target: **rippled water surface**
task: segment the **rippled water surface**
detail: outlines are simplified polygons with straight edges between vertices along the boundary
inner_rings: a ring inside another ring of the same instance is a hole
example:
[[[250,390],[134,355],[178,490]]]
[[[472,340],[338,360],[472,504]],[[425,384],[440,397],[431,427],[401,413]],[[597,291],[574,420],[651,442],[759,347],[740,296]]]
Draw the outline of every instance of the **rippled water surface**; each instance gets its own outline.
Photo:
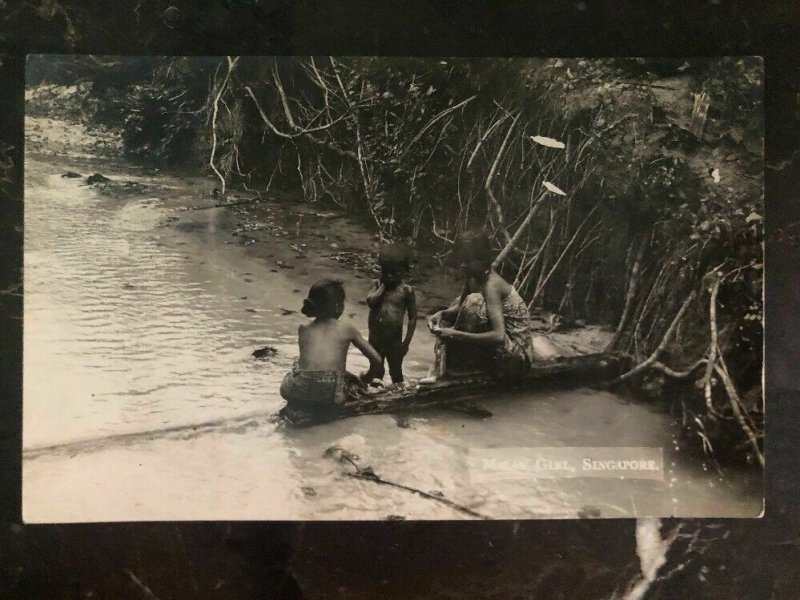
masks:
[[[244,309],[260,299],[244,300],[226,287],[226,280],[238,278],[205,241],[187,236],[166,242],[162,223],[166,215],[161,198],[144,197],[115,201],[58,174],[37,177],[35,167],[29,169],[27,193],[25,279],[25,398],[25,446],[35,446],[111,434],[148,430],[266,410],[269,399],[264,392],[275,384],[275,375],[247,357],[256,343],[265,340],[265,313],[249,313]],[[205,260],[200,264],[194,259],[202,252]]]
[[[444,409],[399,417],[382,415],[351,419],[303,430],[278,429],[267,417],[283,404],[276,389],[296,353],[294,334],[303,317],[281,309],[296,309],[311,280],[334,267],[322,264],[272,273],[266,260],[229,241],[229,215],[220,209],[186,211],[179,208],[203,197],[205,183],[162,176],[146,178],[131,168],[105,166],[110,177],[145,184],[119,193],[104,193],[61,175],[67,167],[88,171],[87,165],[29,155],[26,164],[24,375],[24,516],[31,521],[194,519],[381,519],[389,517],[452,519],[466,516],[452,507],[408,491],[350,477],[353,467],[323,455],[329,446],[343,447],[388,480],[442,496],[481,515],[497,518],[660,515],[707,516],[756,516],[761,508],[759,484],[751,477],[708,471],[680,451],[672,419],[641,404],[628,403],[611,394],[585,389],[479,399],[495,416],[484,421]],[[488,450],[496,457],[513,459],[524,449],[545,446],[663,446],[666,480],[547,479],[477,470],[471,456]],[[369,282],[339,268],[349,293],[345,316],[366,327],[366,312],[358,302]],[[431,358],[431,338],[421,326],[405,364],[408,375],[422,375]],[[267,363],[252,359],[251,351],[266,344],[277,347],[279,355]],[[364,361],[354,354],[350,366],[355,369]]]

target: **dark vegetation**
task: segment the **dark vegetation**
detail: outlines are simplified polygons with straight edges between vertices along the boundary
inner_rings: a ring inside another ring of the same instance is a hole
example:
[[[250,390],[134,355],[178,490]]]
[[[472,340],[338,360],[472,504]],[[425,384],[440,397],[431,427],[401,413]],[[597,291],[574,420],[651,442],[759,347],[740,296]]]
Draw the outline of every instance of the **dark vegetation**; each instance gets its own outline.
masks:
[[[762,69],[760,59],[590,60],[315,58],[277,59],[234,58],[32,57],[28,65],[28,85],[83,83],[77,114],[89,123],[121,128],[126,154],[140,161],[206,170],[223,194],[233,186],[257,195],[280,189],[307,203],[331,206],[361,217],[384,240],[405,241],[425,253],[441,259],[464,229],[484,226],[496,241],[498,269],[525,295],[531,309],[557,313],[565,324],[592,322],[614,326],[611,349],[630,354],[638,366],[618,380],[669,404],[709,455],[735,454],[763,464],[762,355],[763,128]]]

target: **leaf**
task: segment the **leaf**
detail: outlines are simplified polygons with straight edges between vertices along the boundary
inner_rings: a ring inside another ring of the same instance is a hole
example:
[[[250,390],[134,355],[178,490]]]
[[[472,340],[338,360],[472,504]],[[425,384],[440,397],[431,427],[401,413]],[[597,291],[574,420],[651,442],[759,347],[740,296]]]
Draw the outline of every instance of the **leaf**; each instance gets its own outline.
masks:
[[[751,212],[746,219],[746,223],[750,224],[749,223],[761,220],[762,218],[760,215],[754,212]]]
[[[543,186],[548,190],[552,192],[562,196],[566,196],[566,193],[556,186],[551,183],[547,181],[543,181]]]
[[[530,139],[536,143],[548,147],[560,149],[565,149],[565,144],[552,138],[541,136],[530,136]]]

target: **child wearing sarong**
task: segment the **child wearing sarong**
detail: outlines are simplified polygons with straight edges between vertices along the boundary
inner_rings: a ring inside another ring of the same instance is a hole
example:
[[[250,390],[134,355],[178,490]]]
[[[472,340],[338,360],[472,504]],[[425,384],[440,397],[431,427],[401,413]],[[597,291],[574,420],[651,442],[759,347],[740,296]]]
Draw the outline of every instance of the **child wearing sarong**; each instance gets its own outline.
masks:
[[[464,287],[461,295],[452,306],[431,316],[428,322],[431,332],[437,336],[434,367],[430,375],[434,378],[475,371],[487,371],[502,379],[515,379],[523,376],[535,359],[530,327],[530,318],[527,307],[515,288],[504,280],[492,267],[493,253],[487,236],[481,232],[463,236],[458,242],[449,262],[458,267],[464,280]]]
[[[291,371],[285,376],[280,389],[281,396],[286,399],[289,407],[310,410],[335,409],[336,405],[346,402],[349,396],[363,388],[363,383],[383,376],[383,367],[381,358],[353,325],[338,320],[344,310],[345,293],[341,282],[332,280],[320,280],[312,286],[302,308],[302,313],[314,319],[310,324],[299,325],[298,334],[300,354]],[[370,368],[360,378],[346,371],[347,353],[351,343],[355,346],[370,360]]]

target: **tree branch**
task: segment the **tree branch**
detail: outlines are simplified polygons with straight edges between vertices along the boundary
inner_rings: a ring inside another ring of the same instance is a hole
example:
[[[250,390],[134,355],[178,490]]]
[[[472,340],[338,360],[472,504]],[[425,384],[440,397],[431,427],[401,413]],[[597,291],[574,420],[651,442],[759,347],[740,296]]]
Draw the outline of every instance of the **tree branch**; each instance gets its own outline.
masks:
[[[651,368],[659,371],[670,377],[678,379],[685,379],[689,377],[702,365],[707,362],[707,358],[701,358],[683,371],[677,371],[658,361],[653,362],[650,366]]]
[[[667,330],[664,336],[658,346],[650,356],[650,357],[635,367],[611,382],[609,385],[614,385],[622,382],[640,373],[655,363],[669,341],[675,329],[682,318],[689,305],[694,299],[697,291],[693,290],[684,301]]]
[[[536,201],[532,204],[528,213],[511,238],[503,249],[494,260],[493,265],[496,269],[503,262],[509,253],[515,246],[530,223],[540,210],[547,193],[543,192]]]
[[[328,129],[345,118],[346,113],[338,118],[316,127],[300,127],[296,122],[289,106],[287,97],[283,87],[276,67],[273,64],[273,79],[280,98],[284,113],[291,129],[299,135],[307,134]],[[327,111],[323,109],[311,122]]]
[[[602,198],[593,207],[576,230],[564,249],[547,275],[541,283],[537,284],[537,288],[528,306],[532,308],[540,296],[549,280],[556,270],[562,261],[564,257],[570,249],[576,240],[578,235],[583,229],[594,213],[600,205],[602,201]]]
[[[503,234],[506,243],[511,242],[511,237],[505,227],[503,218],[502,209],[492,190],[492,183],[505,150],[509,139],[522,113],[517,113],[512,122],[509,128],[487,176],[484,186],[488,196],[490,205],[494,212],[498,227]]]
[[[432,118],[417,134],[408,145],[405,150],[406,153],[433,124],[448,114],[464,106],[476,98],[478,96],[474,95],[457,104],[444,110]]]
[[[472,165],[480,149],[487,138],[494,130],[497,127],[506,121],[509,117],[508,115],[504,115],[489,126],[484,134],[480,138],[468,160],[466,166],[466,170],[471,170]]]
[[[639,281],[641,262],[643,258],[646,246],[647,236],[642,236],[640,240],[636,256],[632,266],[623,310],[617,327],[614,335],[608,346],[608,349],[615,348],[619,342],[630,317],[631,309],[638,285]]]
[[[320,140],[316,138],[309,133],[303,131],[291,134],[280,131],[270,120],[256,98],[252,90],[248,85],[243,87],[248,93],[252,99],[262,119],[271,131],[278,136],[286,139],[293,140],[299,137],[305,137],[316,144],[327,148],[342,156],[350,158],[354,160],[358,160],[358,155],[354,152],[342,148],[331,142],[324,140]]]
[[[224,177],[217,168],[214,161],[217,147],[217,140],[216,127],[219,103],[235,66],[240,57],[233,59],[229,56],[227,58],[228,70],[223,81],[219,86],[213,102],[213,110],[211,122],[212,140],[212,147],[209,159],[209,165],[221,182],[221,192],[224,197],[226,188],[226,181]]]

